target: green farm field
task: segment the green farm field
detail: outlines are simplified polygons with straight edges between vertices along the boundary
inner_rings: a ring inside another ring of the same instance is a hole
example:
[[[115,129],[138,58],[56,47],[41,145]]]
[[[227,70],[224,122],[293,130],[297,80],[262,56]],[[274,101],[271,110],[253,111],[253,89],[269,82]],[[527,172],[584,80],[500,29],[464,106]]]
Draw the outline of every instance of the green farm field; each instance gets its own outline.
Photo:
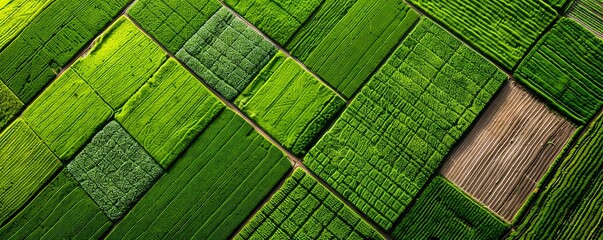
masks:
[[[603,46],[603,0],[98,0],[0,0],[0,240],[43,239],[320,239],[448,240],[469,239],[603,239]]]

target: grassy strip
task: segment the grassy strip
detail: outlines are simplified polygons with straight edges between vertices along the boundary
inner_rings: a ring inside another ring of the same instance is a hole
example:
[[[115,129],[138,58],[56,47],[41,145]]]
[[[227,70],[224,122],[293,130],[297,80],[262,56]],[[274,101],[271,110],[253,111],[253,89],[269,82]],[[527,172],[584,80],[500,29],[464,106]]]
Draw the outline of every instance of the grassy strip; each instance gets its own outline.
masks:
[[[183,67],[173,59],[168,59],[152,77],[132,96],[115,116],[120,123],[164,168],[168,167],[201,130],[205,128],[224,107],[221,102]]]
[[[466,0],[436,1],[430,0],[408,0],[458,34],[507,69],[511,70],[521,59],[540,35],[555,18],[556,14],[555,10],[540,0],[519,0],[507,2],[501,1]]]
[[[285,147],[289,149],[296,155],[303,155],[310,149],[312,141],[333,119],[337,112],[344,107],[345,101],[303,68],[294,60],[287,57],[280,51],[259,74],[244,92],[236,99],[235,104],[252,119]]]
[[[151,187],[152,183],[163,173],[162,169],[126,131],[117,123],[117,122],[113,121],[104,127],[80,153],[67,166],[69,171],[98,205],[103,212],[112,220],[116,220],[126,213],[142,193]]]
[[[232,100],[242,92],[260,70],[271,58],[277,51],[276,47],[241,20],[237,18],[226,8],[221,8],[196,32],[175,55],[213,88],[227,99]]]
[[[322,178],[357,207],[385,229],[389,229],[462,135],[507,78],[505,74],[428,19],[422,19],[382,68],[373,76],[333,126],[310,151],[304,160],[305,165]]]
[[[234,239],[383,239],[380,235],[368,224],[312,177],[298,168],[270,200],[251,220]]]
[[[510,227],[497,217],[489,212],[489,210],[480,205],[444,178],[438,176],[428,185],[415,204],[403,218],[399,225],[395,227],[392,235],[396,239],[427,239],[431,238],[444,239],[500,239]]]
[[[230,110],[224,110],[188,148],[179,160],[175,162],[170,171],[161,177],[122,221],[112,231],[106,239],[158,238],[192,239],[226,239],[260,203],[291,167],[283,153],[255,131],[252,126]]]
[[[83,190],[79,186],[69,173],[63,171],[47,186],[17,215],[6,225],[0,228],[0,236],[7,240],[20,239],[98,239],[109,229],[112,224]]]
[[[293,40],[287,44],[287,48],[306,65],[346,97],[351,97],[370,76],[387,55],[398,44],[401,39],[411,28],[420,16],[402,1],[382,0],[367,0],[347,1],[328,1],[320,8],[316,14],[298,34]]]
[[[321,4],[322,0],[300,0],[296,1],[274,0],[225,0],[225,2],[246,19],[265,33],[281,45],[285,45],[294,34]]]
[[[32,20],[21,32],[17,37],[0,52],[0,79],[25,103],[29,103],[36,94],[43,89],[78,52],[106,25],[125,7],[129,0],[100,1],[56,0],[49,5]]]
[[[573,20],[563,17],[543,38],[522,62],[514,75],[520,81],[544,97],[548,102],[575,122],[583,124],[593,117],[603,104],[603,63],[603,42]]]
[[[545,239],[594,239],[601,235],[601,212],[603,204],[603,177],[600,173],[603,169],[603,114],[598,116],[596,120],[561,163],[557,171],[550,182],[536,199],[532,208],[527,211],[525,219],[519,223],[516,230],[511,234],[510,239],[540,238]]]
[[[74,155],[97,131],[113,114],[112,110],[77,73],[69,69],[48,87],[24,112],[23,117],[31,127],[49,147],[63,162],[70,160]]]
[[[191,38],[204,23],[220,8],[221,4],[216,0],[139,0],[128,11],[128,15],[132,17],[146,31],[156,39],[167,49],[174,54],[184,45],[187,40]]]
[[[104,33],[85,57],[79,59],[71,68],[76,72],[114,109],[120,108],[157,70],[161,64],[167,60],[168,55],[158,46],[125,17],[121,17]]]
[[[31,197],[36,193],[39,189],[61,166],[60,162],[36,135],[23,120],[19,118],[10,125],[0,136],[0,168],[2,171],[0,178],[0,226],[4,225],[5,221]]]

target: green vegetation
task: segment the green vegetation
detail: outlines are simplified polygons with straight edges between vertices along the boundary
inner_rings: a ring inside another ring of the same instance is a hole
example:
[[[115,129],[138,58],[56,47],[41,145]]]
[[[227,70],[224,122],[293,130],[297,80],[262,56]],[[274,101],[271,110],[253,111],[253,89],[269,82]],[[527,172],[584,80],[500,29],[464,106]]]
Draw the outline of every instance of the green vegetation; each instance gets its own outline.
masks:
[[[83,79],[114,109],[118,109],[155,73],[161,64],[167,60],[168,56],[164,51],[142,32],[130,21],[124,17],[120,17],[100,38],[95,44],[86,57],[81,58],[74,64],[72,68]]]
[[[284,46],[295,33],[321,4],[321,0],[300,0],[296,1],[284,0],[225,0],[224,2],[233,8],[237,12],[259,29],[280,44]]]
[[[226,8],[221,8],[194,34],[175,55],[213,88],[227,99],[232,100],[244,89],[259,71],[277,51],[276,47],[241,20],[237,18]]]
[[[491,1],[473,0],[455,0],[445,1],[423,0],[408,0],[455,32],[506,68],[510,70],[519,62],[530,46],[555,18],[556,11],[540,0]]]
[[[603,208],[603,166],[603,114],[599,114],[596,120],[562,162],[550,182],[536,199],[534,205],[529,209],[525,218],[519,224],[516,230],[509,238],[516,239],[597,239],[601,237],[601,220]]]
[[[275,195],[261,209],[240,232],[234,239],[384,239],[373,228],[312,177],[299,168],[297,168]]]
[[[308,151],[314,138],[326,127],[345,104],[344,100],[303,68],[294,60],[287,57],[280,51],[260,73],[243,93],[236,99],[235,104],[252,119],[285,147],[289,149],[296,155],[303,155]]]
[[[132,204],[137,200],[138,196],[151,187],[152,183],[163,173],[162,169],[117,122],[112,121],[103,128],[92,140],[75,158],[67,167],[69,171],[108,217],[112,220],[116,220],[129,210]]]
[[[9,122],[21,109],[24,105],[12,91],[5,85],[0,81],[0,130],[4,128]]]
[[[304,160],[305,165],[329,184],[357,207],[385,229],[389,229],[452,148],[508,76],[426,18],[423,19],[384,65],[368,82],[334,125],[312,149]]]
[[[143,85],[125,104],[115,117],[130,134],[165,168],[169,166],[201,130],[205,128],[225,106],[218,99],[185,69],[173,59],[168,59],[148,82]]]
[[[402,1],[382,0],[347,0],[343,1],[327,0],[324,5],[320,7],[316,14],[287,45],[290,52],[346,97],[351,97],[370,76],[387,55],[399,42],[404,34],[409,31],[420,16]]]
[[[19,118],[0,134],[0,164],[0,168],[2,172],[0,179],[0,226],[4,225],[5,221],[30,199],[38,190],[61,166],[60,162],[27,125],[23,120]]]
[[[574,4],[572,10],[568,15],[580,23],[600,37],[603,38],[603,0],[577,0]]]
[[[63,162],[70,160],[75,154],[97,131],[112,116],[113,112],[86,82],[80,78],[74,70],[69,69],[49,86],[23,113],[23,117],[28,124]]]
[[[203,132],[174,164],[167,174],[163,175],[138,203],[110,233],[106,239],[160,238],[189,239],[225,239],[235,231],[269,193],[291,167],[283,153],[260,135],[246,122],[232,111],[225,109]]]
[[[128,15],[141,25],[143,29],[153,36],[158,41],[170,52],[175,53],[183,46],[188,39],[192,37],[197,30],[222,6],[217,0],[139,0],[128,11]]]
[[[7,240],[20,239],[99,239],[110,227],[112,223],[108,219],[88,196],[78,185],[66,171],[63,171],[47,186],[17,215],[13,219],[0,229],[0,236]]]
[[[49,0],[36,1],[24,0],[14,0],[12,1],[4,1],[0,3],[0,49],[2,49],[16,36],[49,4],[53,1]]]
[[[579,123],[583,124],[593,117],[603,104],[603,56],[603,42],[577,23],[567,18],[561,18],[522,62],[514,75],[517,79],[537,92],[544,97],[563,113]]]
[[[30,102],[36,94],[44,88],[60,71],[104,26],[108,24],[115,15],[130,1],[128,0],[100,1],[56,0],[49,5],[32,20],[0,53],[0,79],[25,103]]]
[[[506,232],[509,226],[494,215],[489,212],[489,210],[479,205],[452,184],[442,177],[438,176],[429,184],[413,206],[393,232],[394,239],[458,239],[500,239]]]
[[[572,0],[542,0],[547,3],[556,9],[560,10],[564,7],[567,2],[574,1]]]

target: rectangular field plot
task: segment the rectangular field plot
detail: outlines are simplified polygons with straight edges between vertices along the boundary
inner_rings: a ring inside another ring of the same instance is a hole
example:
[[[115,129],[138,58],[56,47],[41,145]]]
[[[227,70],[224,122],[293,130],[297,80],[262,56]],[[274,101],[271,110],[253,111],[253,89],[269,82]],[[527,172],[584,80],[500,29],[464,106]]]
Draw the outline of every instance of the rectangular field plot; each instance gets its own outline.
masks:
[[[584,26],[600,38],[603,38],[603,1],[599,0],[576,0],[572,7],[568,12],[568,16]]]
[[[247,122],[230,110],[224,110],[202,133],[173,165],[154,185],[116,227],[112,230],[106,239],[132,239],[140,237],[144,239],[156,238],[193,239],[226,239],[235,231],[269,193],[279,181],[290,170],[291,165],[283,153],[260,135]]]
[[[79,59],[71,68],[83,79],[114,109],[120,108],[157,70],[167,59],[168,55],[156,44],[142,32],[130,21],[126,17],[121,17],[102,35],[85,57]]]
[[[444,176],[505,219],[511,221],[538,183],[551,164],[567,143],[575,131],[575,127],[563,118],[552,112],[542,103],[537,100],[514,81],[505,86],[493,102],[476,123],[472,130],[452,153],[442,167],[441,172]]]
[[[241,20],[233,15],[230,11],[223,7],[212,16],[186,43],[175,55],[213,88],[227,99],[232,101],[248,85],[255,76],[277,52],[277,48],[266,39]]]
[[[185,43],[221,6],[218,0],[138,0],[128,11],[128,15],[132,17],[146,31],[156,39],[167,49],[174,55]]]
[[[58,157],[64,162],[69,161],[74,154],[79,150],[112,115],[113,111],[77,73],[69,69],[55,81],[24,111],[23,118]]]
[[[409,31],[420,16],[402,1],[394,0],[346,0],[340,1],[328,0],[317,11],[316,15],[306,23],[292,40],[287,44],[287,48],[306,65],[346,97],[351,97],[370,76],[387,55],[399,42],[404,34]]]
[[[0,79],[26,104],[52,80],[69,61],[127,4],[130,0],[98,1],[64,0],[56,0],[43,9],[5,48],[0,51]]]
[[[245,113],[285,147],[289,149],[296,155],[303,155],[309,150],[314,139],[331,121],[334,117],[345,104],[344,100],[303,68],[294,60],[285,56],[282,52],[279,52],[258,75],[244,92],[236,99],[235,104]]]
[[[542,191],[535,200],[533,207],[529,209],[525,217],[520,223],[509,239],[601,239],[603,232],[601,221],[603,221],[603,182],[603,140],[603,114],[599,114],[596,120],[562,162],[550,182]]]
[[[267,202],[234,239],[238,240],[247,239],[383,239],[378,232],[374,229],[312,177],[298,167],[286,181],[279,191]]]
[[[225,0],[224,2],[230,6],[248,21],[265,33],[281,45],[285,45],[294,34],[306,21],[321,4],[322,0],[299,0],[295,1],[279,0]]]
[[[592,118],[603,104],[603,54],[603,41],[575,22],[567,18],[562,18],[555,25],[539,42],[526,58],[522,62],[514,75],[518,80],[527,85],[545,98],[566,115],[579,123],[583,124]]]
[[[479,205],[452,184],[443,178],[439,176],[432,180],[410,210],[403,218],[401,222],[395,228],[392,234],[393,239],[500,239],[507,231],[509,226],[494,215],[489,212],[489,210]]]
[[[116,220],[126,213],[143,192],[150,188],[152,184],[163,172],[161,167],[117,122],[112,121],[99,131],[92,140],[66,167],[69,171],[108,217],[112,220]]]
[[[0,130],[4,129],[4,126],[9,123],[9,122],[21,109],[24,105],[14,93],[5,85],[0,80]]]
[[[52,2],[52,0],[33,1],[27,0],[15,0],[11,1],[3,1],[0,6],[0,49],[2,49],[15,37],[20,33],[22,29],[30,23],[46,6]]]
[[[39,189],[61,166],[60,162],[36,135],[23,120],[19,118],[14,122],[0,134],[0,167],[2,173],[0,176],[0,226],[4,225],[4,222],[32,196],[36,193]]]
[[[423,19],[384,65],[369,81],[333,126],[310,151],[303,161],[309,168],[385,229],[389,229],[441,162],[507,77],[504,73],[427,19]]]
[[[79,186],[67,171],[63,171],[54,179],[17,215],[13,219],[0,229],[0,235],[5,239],[92,239],[100,239],[104,233],[109,229],[112,223],[109,220],[83,190]]]
[[[160,68],[126,103],[120,111],[114,116],[128,132],[166,169],[202,129],[204,129],[224,107],[223,103],[207,89],[174,59],[168,59]]]
[[[555,18],[557,12],[542,1],[526,0],[500,1],[465,0],[408,0],[436,19],[442,22],[449,28],[509,70],[510,70],[519,62],[530,46]]]

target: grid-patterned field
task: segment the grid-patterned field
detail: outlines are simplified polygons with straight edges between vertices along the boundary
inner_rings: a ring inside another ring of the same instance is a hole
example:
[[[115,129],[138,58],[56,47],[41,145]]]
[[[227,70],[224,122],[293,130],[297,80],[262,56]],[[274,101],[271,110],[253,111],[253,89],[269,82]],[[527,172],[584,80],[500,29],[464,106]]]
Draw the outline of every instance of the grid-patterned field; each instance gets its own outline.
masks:
[[[222,0],[9,0],[0,2],[0,239],[446,239],[603,239],[601,156],[603,92],[602,0]]]

